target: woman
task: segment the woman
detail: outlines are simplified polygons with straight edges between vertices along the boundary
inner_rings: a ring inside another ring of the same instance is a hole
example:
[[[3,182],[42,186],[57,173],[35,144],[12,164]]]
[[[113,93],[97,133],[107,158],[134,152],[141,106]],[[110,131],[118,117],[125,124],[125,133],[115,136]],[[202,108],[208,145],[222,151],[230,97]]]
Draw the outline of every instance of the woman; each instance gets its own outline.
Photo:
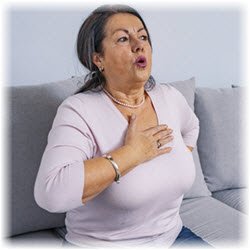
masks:
[[[146,26],[138,12],[128,6],[116,5],[110,6],[100,6],[87,18],[81,27],[78,35],[77,48],[79,60],[90,72],[84,86],[72,96],[68,97],[59,107],[48,137],[48,143],[44,152],[35,185],[34,193],[37,204],[49,212],[60,213],[66,212],[65,222],[67,230],[66,241],[80,247],[152,246],[174,246],[189,238],[194,242],[205,245],[204,241],[182,225],[179,210],[184,195],[194,182],[195,172],[191,151],[195,147],[199,131],[199,121],[181,94],[174,88],[169,85],[156,85],[151,75],[152,53],[151,40]]]

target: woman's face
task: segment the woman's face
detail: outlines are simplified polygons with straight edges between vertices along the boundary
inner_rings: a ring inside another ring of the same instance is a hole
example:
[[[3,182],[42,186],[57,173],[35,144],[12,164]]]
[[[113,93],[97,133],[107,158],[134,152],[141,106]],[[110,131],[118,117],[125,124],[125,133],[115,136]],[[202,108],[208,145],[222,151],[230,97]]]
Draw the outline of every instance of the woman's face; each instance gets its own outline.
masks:
[[[103,55],[94,61],[98,67],[103,66],[105,71],[103,73],[108,84],[123,84],[125,87],[128,84],[132,84],[136,87],[144,86],[148,79],[151,73],[152,57],[152,50],[148,40],[148,35],[140,19],[133,15],[125,13],[119,13],[110,17],[105,27],[105,37],[102,43],[103,49]]]

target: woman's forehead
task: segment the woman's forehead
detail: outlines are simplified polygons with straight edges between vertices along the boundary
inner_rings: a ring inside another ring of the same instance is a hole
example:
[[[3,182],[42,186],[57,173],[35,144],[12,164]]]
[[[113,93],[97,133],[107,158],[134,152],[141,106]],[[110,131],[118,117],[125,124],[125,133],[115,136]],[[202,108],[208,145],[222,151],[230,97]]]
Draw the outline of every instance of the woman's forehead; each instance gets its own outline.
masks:
[[[117,31],[125,29],[131,32],[136,32],[140,29],[144,27],[140,19],[137,17],[131,14],[125,13],[119,13],[110,17],[107,22],[105,27],[105,31],[106,35],[110,36],[114,34]]]

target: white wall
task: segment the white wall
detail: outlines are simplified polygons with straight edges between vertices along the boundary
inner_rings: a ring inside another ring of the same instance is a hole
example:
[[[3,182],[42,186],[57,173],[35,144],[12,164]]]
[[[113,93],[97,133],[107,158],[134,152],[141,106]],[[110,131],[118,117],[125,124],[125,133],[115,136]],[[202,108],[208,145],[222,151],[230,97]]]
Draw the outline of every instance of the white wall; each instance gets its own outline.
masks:
[[[204,8],[200,9],[190,8],[171,8],[145,9],[141,7],[137,9],[145,20],[152,38],[153,46],[153,75],[159,83],[187,79],[195,75],[197,86],[214,87],[228,87],[232,84],[243,84],[241,58],[241,30],[242,26],[241,19],[242,15],[240,9]],[[82,67],[78,61],[75,50],[76,38],[79,29],[83,21],[94,7],[80,8],[82,9],[51,8],[23,9],[13,8],[9,9],[8,35],[9,47],[8,45],[9,66],[8,85],[35,84],[60,80],[69,78],[74,75],[78,76],[84,74]]]

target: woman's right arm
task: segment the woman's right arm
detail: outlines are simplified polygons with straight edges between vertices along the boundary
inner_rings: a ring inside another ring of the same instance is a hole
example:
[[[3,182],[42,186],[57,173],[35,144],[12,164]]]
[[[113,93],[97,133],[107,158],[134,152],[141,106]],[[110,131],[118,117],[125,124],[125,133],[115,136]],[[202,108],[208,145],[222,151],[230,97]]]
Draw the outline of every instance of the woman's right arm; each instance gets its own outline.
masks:
[[[124,146],[113,151],[109,153],[118,165],[122,176],[123,176],[133,169],[135,167],[141,163],[151,159],[157,156],[171,151],[171,148],[169,147],[162,149],[157,149],[157,140],[161,139],[161,144],[164,145],[173,139],[169,137],[171,133],[167,127],[163,125],[158,126],[148,129],[144,131],[138,131],[136,125],[136,117],[132,117],[130,121],[125,140]],[[116,175],[114,170],[111,164],[108,160],[103,157],[100,157],[84,161],[85,170],[84,168],[85,174],[84,189],[82,198],[82,202],[85,203],[92,199],[113,183]]]
[[[84,119],[84,104],[77,98],[73,96],[64,101],[59,107],[51,129],[48,136],[48,142],[42,157],[34,188],[34,197],[38,205],[49,212],[58,213],[63,213],[83,205],[83,203],[91,199],[108,187],[115,180],[115,172],[109,161],[102,157],[95,158],[97,146],[88,125]],[[104,152],[110,154],[119,166],[122,175],[124,175],[139,164],[163,153],[169,152],[171,148],[157,149],[157,140],[162,138],[161,143],[163,146],[166,135],[166,127],[161,125],[142,131],[138,131],[136,124],[136,119],[132,119],[129,125],[123,146],[111,152]]]
[[[116,176],[116,173],[110,162],[106,158],[102,157],[97,157],[99,158],[95,158],[88,160],[84,161],[84,168],[85,174],[84,187],[82,199],[83,204],[92,199],[113,183]],[[118,164],[120,173],[123,176],[137,166],[138,164],[132,155],[133,153],[132,149],[128,146],[124,146],[109,153],[112,157],[114,161]]]

